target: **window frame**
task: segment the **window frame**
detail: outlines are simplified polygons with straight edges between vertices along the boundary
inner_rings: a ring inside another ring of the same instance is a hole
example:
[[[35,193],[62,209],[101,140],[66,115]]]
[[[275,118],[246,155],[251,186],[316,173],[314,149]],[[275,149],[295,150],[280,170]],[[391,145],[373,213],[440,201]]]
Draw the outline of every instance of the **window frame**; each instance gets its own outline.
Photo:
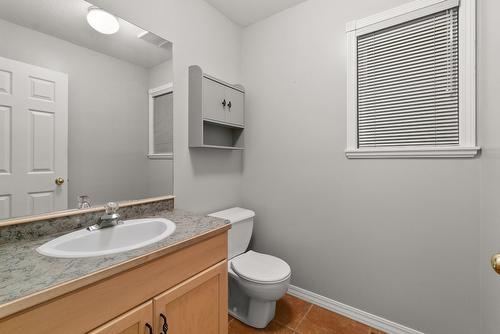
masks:
[[[158,86],[160,87],[153,88],[148,91],[149,107],[149,125],[148,134],[149,132],[148,141],[148,151],[147,158],[155,160],[173,160],[173,152],[161,153],[155,153],[154,150],[154,99],[155,97],[170,93],[173,93],[173,83],[171,82],[164,85]]]
[[[347,46],[347,144],[345,152],[347,158],[423,158],[444,157],[455,158],[464,157],[471,158],[476,156],[480,151],[480,147],[476,146],[476,0],[417,0],[404,5],[358,20],[352,21],[346,24]],[[358,142],[357,83],[357,37],[366,34],[445,10],[459,5],[459,145],[453,146],[415,146],[358,148]]]

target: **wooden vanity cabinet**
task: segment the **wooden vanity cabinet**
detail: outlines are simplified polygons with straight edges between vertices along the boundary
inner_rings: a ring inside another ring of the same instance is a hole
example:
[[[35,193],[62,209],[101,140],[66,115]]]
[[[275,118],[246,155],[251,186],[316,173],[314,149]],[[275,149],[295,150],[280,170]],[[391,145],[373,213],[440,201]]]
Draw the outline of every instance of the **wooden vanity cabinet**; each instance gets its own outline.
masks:
[[[191,334],[195,333],[214,334],[227,333],[227,265],[225,261],[212,267],[159,295],[152,300],[128,312],[90,332],[89,334],[165,334],[169,333],[182,334]]]
[[[166,254],[150,254],[137,265],[134,261],[122,264],[120,268],[110,268],[115,274],[97,278],[91,275],[83,279],[86,283],[72,282],[67,284],[80,284],[80,287],[62,295],[55,296],[41,303],[0,319],[0,333],[61,334],[191,334],[199,333],[208,334],[227,334],[227,302],[227,229],[201,241],[193,240],[189,246],[167,249]],[[163,326],[168,324],[168,331],[163,331]],[[69,289],[66,285],[56,289]]]
[[[227,308],[227,263],[221,263],[186,281],[158,296],[154,298],[154,315],[155,327],[160,334],[164,325],[168,326],[168,333],[183,334],[190,334],[197,333],[210,334],[227,333],[227,325],[228,321]]]

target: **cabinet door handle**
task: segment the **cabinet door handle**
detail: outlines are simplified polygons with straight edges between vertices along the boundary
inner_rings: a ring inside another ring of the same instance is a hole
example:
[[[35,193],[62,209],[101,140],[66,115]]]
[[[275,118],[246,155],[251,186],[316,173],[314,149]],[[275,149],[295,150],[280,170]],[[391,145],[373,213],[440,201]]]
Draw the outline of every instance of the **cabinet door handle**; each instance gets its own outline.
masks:
[[[228,104],[229,109],[231,109],[232,105],[231,101],[229,101]]]
[[[163,321],[162,330],[162,334],[167,334],[168,332],[168,328],[169,328],[166,316],[164,314],[160,314],[160,317]]]
[[[222,102],[223,107],[226,107],[226,101],[225,98]]]
[[[153,334],[153,330],[152,326],[148,323],[145,324],[146,328],[148,328],[149,332],[149,334]]]

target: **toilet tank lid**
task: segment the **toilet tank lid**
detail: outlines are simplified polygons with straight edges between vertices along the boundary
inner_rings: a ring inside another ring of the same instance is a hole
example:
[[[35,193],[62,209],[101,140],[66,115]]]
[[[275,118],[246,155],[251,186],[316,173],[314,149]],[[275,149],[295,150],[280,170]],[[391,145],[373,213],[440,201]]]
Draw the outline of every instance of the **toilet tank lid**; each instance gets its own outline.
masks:
[[[252,218],[255,216],[255,212],[251,210],[238,207],[228,209],[209,214],[208,216],[219,218],[223,219],[228,220],[232,223],[240,222],[244,220]]]

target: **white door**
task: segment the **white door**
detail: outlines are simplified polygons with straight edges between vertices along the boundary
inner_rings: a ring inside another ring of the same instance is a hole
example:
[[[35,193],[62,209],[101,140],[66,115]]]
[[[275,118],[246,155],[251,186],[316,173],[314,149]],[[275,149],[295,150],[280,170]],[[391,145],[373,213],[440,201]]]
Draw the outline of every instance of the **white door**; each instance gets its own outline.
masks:
[[[36,214],[67,209],[67,181],[57,186],[56,179],[61,177],[64,182],[67,178],[68,91],[68,79],[66,74],[16,61],[0,57],[0,219]]]

